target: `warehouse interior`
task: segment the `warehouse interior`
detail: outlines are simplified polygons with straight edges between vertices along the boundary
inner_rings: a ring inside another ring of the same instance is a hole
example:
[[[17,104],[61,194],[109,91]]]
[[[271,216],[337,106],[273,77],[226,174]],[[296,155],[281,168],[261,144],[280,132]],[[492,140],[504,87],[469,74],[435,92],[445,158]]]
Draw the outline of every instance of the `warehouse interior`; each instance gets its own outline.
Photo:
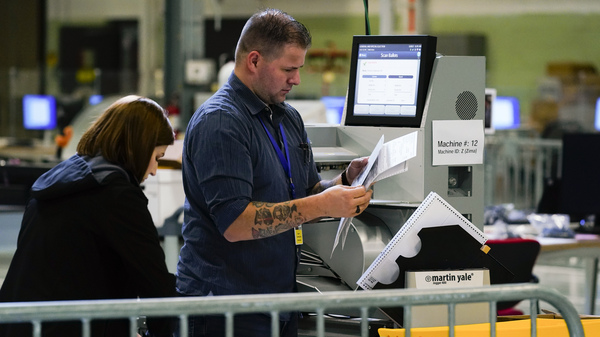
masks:
[[[0,124],[0,244],[0,286],[15,251],[27,193],[23,186],[31,183],[41,174],[75,152],[76,139],[99,112],[121,95],[136,94],[152,98],[172,113],[170,119],[181,141],[188,122],[197,108],[220,87],[222,72],[227,76],[239,34],[246,20],[259,8],[278,8],[292,15],[310,30],[313,40],[301,72],[302,82],[286,98],[302,115],[306,124],[338,125],[343,122],[341,112],[349,87],[353,35],[366,35],[366,16],[372,35],[431,35],[437,37],[437,53],[446,56],[485,57],[485,91],[493,93],[497,109],[503,108],[504,115],[494,114],[495,126],[485,130],[485,152],[482,165],[482,222],[474,224],[493,239],[516,235],[534,238],[544,234],[527,219],[529,215],[546,212],[540,206],[553,180],[561,175],[563,153],[562,138],[565,133],[598,134],[600,130],[600,46],[597,42],[600,31],[600,2],[593,0],[509,0],[500,2],[491,0],[390,0],[360,1],[356,0],[302,1],[268,0],[22,0],[4,1],[0,7]],[[600,311],[600,295],[596,294],[600,243],[599,239],[593,212],[582,219],[570,219],[570,230],[586,235],[586,244],[564,252],[538,255],[533,271],[539,284],[564,294],[580,314],[597,315]],[[179,171],[168,166],[165,171],[147,182],[151,211],[157,227],[161,227],[184,198]],[[47,128],[27,128],[23,112],[26,95],[41,95],[52,98],[56,107],[54,124]],[[591,167],[598,163],[599,143],[585,149]],[[594,199],[600,206],[600,195],[586,190],[580,193]],[[151,193],[162,187],[170,194],[162,199]],[[516,308],[529,315],[529,303],[524,300]],[[73,139],[64,139],[67,126],[74,126]]]

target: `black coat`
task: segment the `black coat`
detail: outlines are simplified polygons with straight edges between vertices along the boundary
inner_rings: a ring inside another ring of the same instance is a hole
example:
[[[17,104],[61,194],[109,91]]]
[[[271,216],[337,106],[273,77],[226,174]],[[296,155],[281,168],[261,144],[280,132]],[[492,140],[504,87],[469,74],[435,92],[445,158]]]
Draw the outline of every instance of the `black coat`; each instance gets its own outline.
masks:
[[[156,230],[147,207],[148,201],[136,180],[122,168],[108,163],[101,157],[88,158],[75,155],[40,177],[32,187],[32,197],[27,206],[23,218],[16,251],[0,292],[0,302],[143,298],[176,296],[174,276],[168,272]],[[93,336],[128,336],[128,321],[92,321]],[[55,325],[45,324],[43,328],[44,336],[80,336],[80,323]],[[159,321],[148,321],[150,330],[159,335],[168,335],[172,324]],[[15,331],[12,325],[13,332],[0,328],[0,336],[24,336],[22,331]]]

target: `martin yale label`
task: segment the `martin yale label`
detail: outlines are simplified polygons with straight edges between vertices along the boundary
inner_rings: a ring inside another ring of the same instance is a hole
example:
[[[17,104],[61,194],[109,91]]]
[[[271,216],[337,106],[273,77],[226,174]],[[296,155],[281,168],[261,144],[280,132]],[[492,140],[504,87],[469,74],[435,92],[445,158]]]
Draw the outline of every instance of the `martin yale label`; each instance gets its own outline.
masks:
[[[434,289],[440,287],[448,288],[449,287],[456,287],[460,288],[465,287],[480,287],[484,285],[484,276],[485,270],[468,270],[460,271],[455,270],[453,271],[429,271],[415,272],[416,289]]]
[[[489,270],[485,269],[470,269],[466,270],[425,271],[413,272],[407,272],[407,288],[428,289],[446,289],[471,287],[472,288],[485,286],[489,285]],[[438,305],[430,305],[416,306],[412,307],[411,327],[425,327],[444,326],[448,324],[448,308],[447,304],[442,304]],[[477,303],[463,303],[457,304],[455,314],[456,324],[470,324],[485,323],[489,322],[489,302],[479,302]]]

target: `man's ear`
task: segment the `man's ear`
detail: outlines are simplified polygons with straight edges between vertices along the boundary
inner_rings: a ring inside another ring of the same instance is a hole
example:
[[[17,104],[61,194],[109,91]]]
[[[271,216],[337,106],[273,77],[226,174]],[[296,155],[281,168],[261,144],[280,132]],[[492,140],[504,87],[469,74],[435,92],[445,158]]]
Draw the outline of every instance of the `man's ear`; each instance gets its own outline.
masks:
[[[259,52],[257,51],[251,51],[247,56],[247,65],[251,72],[252,71],[253,72],[256,68],[261,56]]]

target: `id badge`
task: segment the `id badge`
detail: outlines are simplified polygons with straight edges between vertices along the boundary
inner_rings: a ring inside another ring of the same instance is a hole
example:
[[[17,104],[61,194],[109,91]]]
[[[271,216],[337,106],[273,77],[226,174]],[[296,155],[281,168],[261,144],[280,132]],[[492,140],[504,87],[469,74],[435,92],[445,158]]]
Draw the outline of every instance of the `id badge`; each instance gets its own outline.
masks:
[[[302,226],[300,225],[294,229],[295,233],[295,239],[296,245],[302,245],[303,243],[303,239]]]

